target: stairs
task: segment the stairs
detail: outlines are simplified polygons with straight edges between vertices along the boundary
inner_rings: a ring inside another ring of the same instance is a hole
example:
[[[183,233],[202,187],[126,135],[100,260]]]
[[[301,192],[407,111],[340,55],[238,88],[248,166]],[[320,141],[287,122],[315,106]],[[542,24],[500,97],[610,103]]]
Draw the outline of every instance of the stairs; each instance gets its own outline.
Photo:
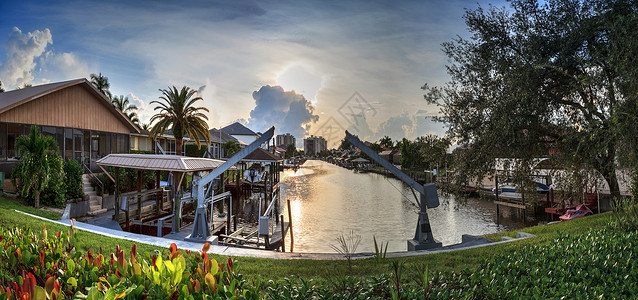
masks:
[[[94,216],[103,213],[108,210],[102,207],[102,197],[97,195],[96,192],[90,183],[90,178],[88,174],[82,174],[82,189],[84,193],[84,198],[88,200],[90,206],[89,215]]]

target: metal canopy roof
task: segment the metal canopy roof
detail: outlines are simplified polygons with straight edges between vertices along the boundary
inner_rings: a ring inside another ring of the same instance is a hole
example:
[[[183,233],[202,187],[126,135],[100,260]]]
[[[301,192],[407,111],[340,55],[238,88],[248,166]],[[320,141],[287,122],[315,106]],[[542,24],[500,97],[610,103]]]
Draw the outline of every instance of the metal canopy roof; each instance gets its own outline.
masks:
[[[168,155],[138,154],[110,154],[96,161],[97,165],[101,166],[120,167],[147,170],[173,171],[178,172],[190,172],[212,170],[220,166],[224,161],[214,159]],[[230,169],[236,169],[235,166]]]

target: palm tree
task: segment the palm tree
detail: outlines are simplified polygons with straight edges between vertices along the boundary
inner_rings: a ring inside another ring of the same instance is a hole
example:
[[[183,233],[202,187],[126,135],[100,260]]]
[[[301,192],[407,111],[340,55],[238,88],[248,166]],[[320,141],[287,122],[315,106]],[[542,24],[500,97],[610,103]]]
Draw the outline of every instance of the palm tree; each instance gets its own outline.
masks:
[[[90,73],[91,82],[93,85],[109,99],[111,99],[112,95],[110,91],[109,92],[110,86],[110,84],[108,80],[108,77],[104,76],[100,73],[97,75],[93,73],[91,75]]]
[[[150,123],[142,123],[140,126],[142,130],[149,131],[150,131],[151,125],[150,127]]]
[[[194,103],[203,99],[199,96],[195,97],[196,90],[184,86],[180,91],[174,86],[167,89],[160,89],[163,95],[160,98],[161,101],[152,101],[151,104],[155,103],[160,106],[154,108],[160,112],[151,117],[150,123],[157,121],[150,130],[150,136],[155,139],[166,132],[170,127],[176,140],[176,155],[182,155],[183,136],[188,135],[194,139],[199,148],[202,148],[198,137],[203,137],[208,145],[210,141],[207,122],[207,117],[203,112],[210,111],[204,107],[193,107]]]
[[[55,170],[51,168],[50,161],[57,155],[58,149],[58,145],[52,137],[48,136],[44,136],[38,132],[37,125],[32,125],[29,135],[25,135],[19,136],[16,140],[15,148],[20,154],[21,160],[17,166],[13,168],[13,178],[20,178],[20,184],[19,190],[21,195],[27,197],[31,195],[35,198],[34,208],[39,208],[39,203],[40,195],[45,189]]]
[[[134,124],[139,126],[139,119],[137,113],[138,108],[134,105],[131,105],[128,98],[123,95],[118,96],[114,96],[111,101],[115,106],[117,108]]]

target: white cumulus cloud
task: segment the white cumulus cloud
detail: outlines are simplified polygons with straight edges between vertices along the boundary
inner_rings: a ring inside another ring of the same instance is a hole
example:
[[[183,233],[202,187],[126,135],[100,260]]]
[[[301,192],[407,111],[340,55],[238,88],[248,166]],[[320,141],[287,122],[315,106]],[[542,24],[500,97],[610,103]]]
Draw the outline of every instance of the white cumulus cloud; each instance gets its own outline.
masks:
[[[47,46],[53,42],[51,33],[49,29],[37,30],[24,34],[18,27],[13,27],[5,44],[6,56],[6,60],[0,63],[0,80],[10,89],[12,89],[34,81],[34,70],[36,66],[35,59],[39,57],[44,53]]]
[[[253,97],[256,103],[255,107],[250,113],[250,117],[248,127],[254,130],[262,132],[270,127],[274,125],[278,133],[289,133],[296,137],[298,141],[303,139],[308,134],[309,126],[318,121],[319,116],[314,114],[314,106],[302,95],[298,94],[293,91],[285,91],[281,86],[274,86],[266,85],[261,87],[258,91],[253,92]]]

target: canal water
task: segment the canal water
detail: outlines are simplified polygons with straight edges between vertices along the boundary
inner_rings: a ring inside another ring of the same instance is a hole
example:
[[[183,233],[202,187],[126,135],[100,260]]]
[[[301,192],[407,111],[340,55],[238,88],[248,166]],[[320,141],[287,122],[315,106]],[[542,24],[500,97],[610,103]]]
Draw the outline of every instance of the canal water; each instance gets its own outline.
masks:
[[[281,183],[282,199],[291,200],[292,219],[294,235],[294,251],[312,253],[334,253],[333,245],[338,246],[337,238],[340,234],[349,235],[350,231],[362,237],[356,252],[374,252],[373,236],[380,242],[389,242],[388,252],[407,251],[407,240],[414,237],[419,211],[409,186],[396,179],[373,173],[358,173],[326,162],[315,160],[308,160],[298,171],[288,170],[284,171]],[[462,234],[480,235],[524,227],[522,221],[518,222],[502,216],[496,224],[496,206],[490,201],[471,198],[459,202],[452,196],[439,194],[441,205],[428,211],[434,237],[445,245],[460,243]]]

